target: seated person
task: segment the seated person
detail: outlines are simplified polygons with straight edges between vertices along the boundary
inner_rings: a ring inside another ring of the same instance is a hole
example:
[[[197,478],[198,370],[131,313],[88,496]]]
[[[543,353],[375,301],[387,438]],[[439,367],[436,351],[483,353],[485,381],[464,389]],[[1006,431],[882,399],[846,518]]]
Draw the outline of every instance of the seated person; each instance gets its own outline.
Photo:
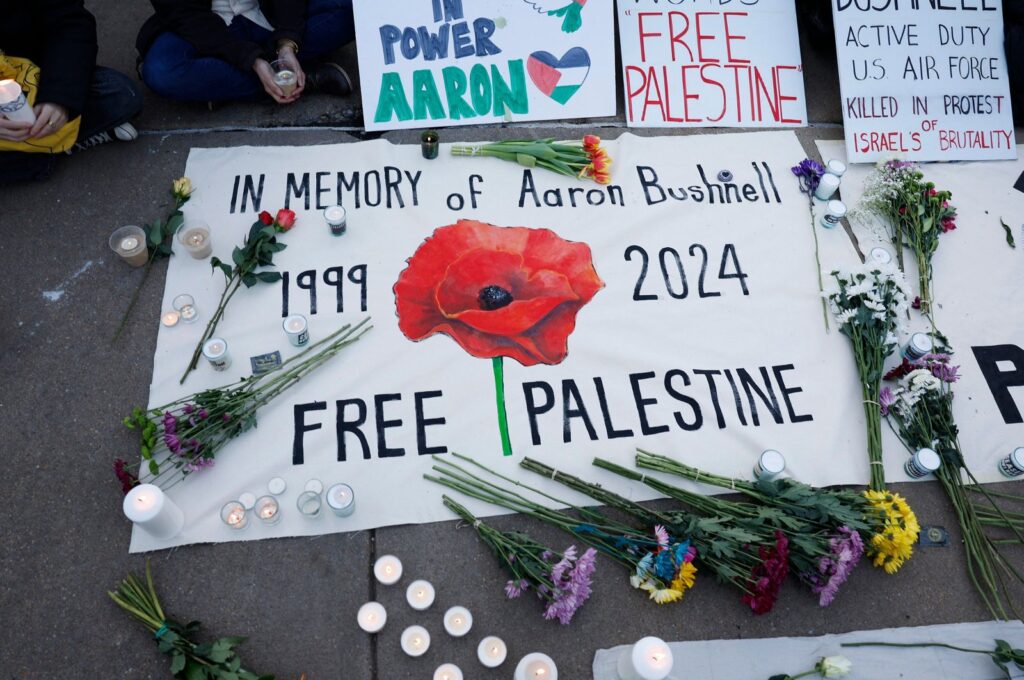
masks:
[[[34,143],[58,132],[69,122],[81,116],[76,145],[68,153],[118,139],[129,142],[139,135],[129,121],[142,110],[142,93],[130,78],[114,70],[96,66],[97,39],[95,18],[84,7],[82,0],[0,0],[0,56],[0,78],[9,78],[12,74],[7,57],[29,60],[39,68],[34,110],[36,123],[16,122],[0,116],[0,183],[48,178],[58,157],[51,152],[28,152],[17,148],[21,145],[38,149],[46,147],[44,142]]]
[[[339,65],[319,60],[355,39],[351,0],[176,0],[151,0],[156,12],[142,27],[137,42],[142,80],[155,92],[169,99],[196,102],[220,102],[236,100],[259,100],[268,95],[280,105],[296,101],[307,88],[341,96],[352,92],[352,80]],[[293,73],[294,81],[283,86],[275,81],[274,61]]]

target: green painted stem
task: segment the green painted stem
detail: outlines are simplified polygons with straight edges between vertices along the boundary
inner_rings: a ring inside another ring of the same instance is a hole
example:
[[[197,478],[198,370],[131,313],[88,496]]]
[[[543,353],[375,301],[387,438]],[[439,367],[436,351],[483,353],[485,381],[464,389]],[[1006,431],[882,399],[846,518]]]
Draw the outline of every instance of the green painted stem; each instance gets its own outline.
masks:
[[[498,420],[502,444],[503,456],[512,456],[512,449],[508,429],[505,400],[504,387],[504,381],[503,358],[499,356],[492,359],[493,369],[495,381],[495,386]]]

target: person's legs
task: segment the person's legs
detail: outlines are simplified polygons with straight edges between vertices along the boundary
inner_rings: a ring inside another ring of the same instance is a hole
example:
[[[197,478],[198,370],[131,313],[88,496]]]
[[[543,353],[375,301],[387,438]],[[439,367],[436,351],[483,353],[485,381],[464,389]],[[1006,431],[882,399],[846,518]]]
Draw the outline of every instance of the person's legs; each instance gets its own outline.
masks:
[[[57,157],[51,154],[27,153],[9,151],[0,153],[0,185],[23,182],[36,181],[43,181],[51,175],[55,166]]]
[[[258,100],[266,96],[260,81],[253,72],[246,73],[220,59],[209,57],[199,57],[194,47],[186,40],[173,33],[163,33],[154,42],[147,53],[143,62],[141,72],[143,80],[154,92],[168,99],[192,102],[211,102],[241,100]],[[240,23],[240,18],[236,18],[232,25]]]
[[[97,133],[108,132],[120,125],[128,122],[142,112],[143,96],[140,89],[131,78],[113,69],[98,66],[95,70],[89,96],[82,117],[79,139],[84,140]]]
[[[304,40],[299,55],[304,65],[325,56],[356,39],[352,7],[352,0],[309,0],[307,8],[307,17]]]

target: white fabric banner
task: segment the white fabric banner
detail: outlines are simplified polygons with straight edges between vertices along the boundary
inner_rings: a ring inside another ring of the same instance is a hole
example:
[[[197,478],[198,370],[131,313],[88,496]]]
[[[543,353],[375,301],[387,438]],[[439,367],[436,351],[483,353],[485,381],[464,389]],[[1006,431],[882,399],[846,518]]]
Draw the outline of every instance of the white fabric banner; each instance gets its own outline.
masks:
[[[988,656],[935,648],[895,648],[875,647],[843,648],[840,644],[857,642],[922,643],[944,643],[971,649],[994,650],[996,639],[1004,639],[1017,649],[1024,639],[1024,624],[1018,621],[1008,622],[985,622],[882,629],[821,636],[675,642],[670,643],[675,669],[670,678],[697,677],[718,680],[747,680],[781,674],[796,674],[810,669],[824,656],[843,655],[852,661],[852,669],[845,677],[849,680],[876,680],[894,678],[926,678],[930,680],[1002,680],[1006,677]],[[631,646],[620,646],[596,652],[593,667],[593,680],[619,680],[616,666],[619,656]],[[1024,672],[1011,663],[1009,667],[1010,678],[1024,678]]]
[[[629,127],[799,127],[807,125],[803,70],[794,0],[749,1],[700,0],[684,3],[653,0],[616,0],[623,76],[626,119]]]
[[[957,229],[942,236],[933,260],[933,294],[936,301],[934,316],[938,329],[947,335],[955,351],[954,364],[959,364],[961,377],[954,387],[954,410],[967,465],[982,482],[1002,479],[996,471],[997,463],[1024,442],[1024,324],[1019,302],[1024,292],[1024,193],[1013,186],[1024,171],[1024,160],[1011,161],[921,165],[926,178],[939,189],[952,191],[952,203],[957,209]],[[864,215],[850,219],[861,251],[866,253],[878,245],[895,253],[883,224]],[[840,191],[851,211],[860,201],[865,179],[874,166],[851,166],[844,177]],[[847,257],[852,245],[839,230],[823,239],[823,267],[827,270],[832,259]],[[844,158],[844,144],[836,141],[818,141],[817,145],[822,158]],[[908,281],[913,296],[917,290],[918,273],[914,257],[904,256]],[[902,445],[887,428],[882,428],[886,453],[899,451]],[[914,311],[911,330],[928,331],[928,322]],[[1001,220],[1011,228],[1017,248],[1009,247]]]
[[[197,188],[185,215],[212,225],[215,256],[228,261],[259,211],[289,206],[298,212],[298,226],[280,238],[289,247],[274,258],[287,284],[262,284],[235,296],[219,329],[235,360],[230,372],[216,373],[204,362],[182,387],[177,381],[221,293],[224,277],[182,252],[171,259],[163,307],[181,292],[195,296],[201,317],[197,323],[159,330],[150,401],[151,407],[249,374],[249,357],[275,351],[294,356],[281,327],[286,290],[287,312],[306,315],[313,340],[371,314],[374,330],[259,412],[259,425],[222,449],[215,465],[170,489],[169,495],[186,513],[185,531],[168,542],[134,531],[132,552],[183,544],[327,533],[452,518],[439,501],[444,489],[421,478],[435,456],[452,450],[581,502],[569,492],[516,467],[528,455],[641,500],[653,497],[649,490],[591,467],[594,455],[629,465],[638,445],[726,475],[747,476],[763,448],[783,451],[791,474],[816,485],[867,481],[866,437],[853,359],[845,337],[824,331],[807,205],[789,169],[806,154],[791,131],[642,139],[627,134],[605,145],[615,160],[612,186],[603,187],[489,158],[452,158],[446,146],[437,161],[424,161],[417,146],[397,146],[384,141],[326,146],[194,149],[186,170]],[[232,531],[220,523],[219,508],[245,491],[262,494],[276,475],[287,480],[281,523]],[[351,484],[358,500],[353,516],[302,519],[294,506],[299,493],[310,478]],[[506,352],[503,384],[512,456],[503,456],[492,362],[485,353],[498,346]],[[349,210],[347,235],[332,237],[319,210],[339,201]],[[493,285],[519,296],[506,310],[483,311],[476,296]],[[902,482],[905,451],[889,447],[887,478]],[[490,505],[466,504],[483,515],[502,512]],[[456,222],[463,219],[525,229],[503,229]],[[986,464],[976,471],[992,480],[996,470]],[[836,253],[853,263],[852,247]],[[428,334],[446,324],[449,335]]]

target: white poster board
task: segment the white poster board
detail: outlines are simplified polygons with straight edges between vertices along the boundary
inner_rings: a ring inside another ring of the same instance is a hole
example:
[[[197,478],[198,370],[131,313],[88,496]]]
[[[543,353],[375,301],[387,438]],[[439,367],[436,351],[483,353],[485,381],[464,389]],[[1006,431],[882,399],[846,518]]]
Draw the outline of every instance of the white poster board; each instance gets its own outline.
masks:
[[[799,127],[807,124],[802,64],[794,0],[747,0],[743,2],[722,2],[718,0],[699,0],[684,3],[653,0],[616,0],[619,24],[619,41],[622,63],[626,117],[629,127]]]
[[[973,0],[961,2],[870,2],[866,0],[832,0],[847,150],[851,162],[871,162],[891,156],[920,161],[1013,159],[1017,155],[1003,40],[1002,0]]]
[[[578,0],[403,0],[399,2],[357,0],[353,3],[365,128],[369,130],[423,128],[503,122],[611,116],[615,114],[615,65],[613,16],[611,2]]]

